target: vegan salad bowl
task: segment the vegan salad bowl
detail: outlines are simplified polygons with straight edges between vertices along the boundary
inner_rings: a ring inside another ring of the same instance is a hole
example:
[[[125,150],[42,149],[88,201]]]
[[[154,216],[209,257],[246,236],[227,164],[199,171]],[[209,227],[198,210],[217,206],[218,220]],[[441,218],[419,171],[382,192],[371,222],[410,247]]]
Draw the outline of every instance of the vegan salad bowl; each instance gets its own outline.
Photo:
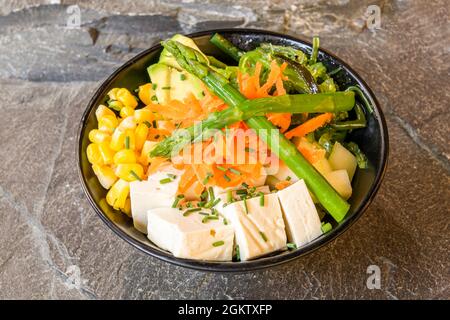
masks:
[[[147,254],[177,265],[205,271],[242,272],[274,266],[295,259],[313,251],[340,235],[366,210],[378,190],[387,165],[388,147],[387,127],[380,107],[370,88],[345,62],[318,47],[319,39],[314,36],[312,44],[293,37],[263,30],[241,29],[221,29],[186,35],[176,35],[144,51],[123,65],[104,81],[91,99],[81,120],[77,148],[81,182],[88,200],[101,219],[121,238]]]

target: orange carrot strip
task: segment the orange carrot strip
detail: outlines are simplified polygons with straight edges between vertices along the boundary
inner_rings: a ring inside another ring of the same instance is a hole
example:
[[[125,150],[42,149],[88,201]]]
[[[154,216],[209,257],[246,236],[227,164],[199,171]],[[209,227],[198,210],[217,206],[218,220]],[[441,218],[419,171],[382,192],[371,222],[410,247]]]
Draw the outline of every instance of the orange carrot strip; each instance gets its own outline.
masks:
[[[324,113],[306,121],[306,122],[291,130],[286,133],[285,136],[289,139],[290,139],[295,136],[302,137],[309,133],[314,131],[323,126],[332,120],[334,114],[330,113]]]

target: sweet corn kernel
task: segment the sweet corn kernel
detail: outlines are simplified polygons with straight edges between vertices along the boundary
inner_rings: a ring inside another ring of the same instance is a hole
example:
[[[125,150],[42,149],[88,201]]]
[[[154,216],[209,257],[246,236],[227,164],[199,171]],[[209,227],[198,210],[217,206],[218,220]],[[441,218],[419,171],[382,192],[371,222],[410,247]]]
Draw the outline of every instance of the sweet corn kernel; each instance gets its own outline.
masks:
[[[123,107],[120,111],[120,115],[122,118],[126,118],[130,116],[133,116],[134,114],[134,109],[130,107]]]
[[[117,100],[117,93],[120,88],[114,88],[110,90],[107,94],[110,100]]]
[[[103,105],[99,105],[95,113],[98,122],[103,116],[110,115],[115,116],[114,112],[109,108]]]
[[[113,160],[115,165],[122,164],[132,164],[137,162],[137,160],[136,155],[134,151],[129,149],[124,149],[119,151],[114,155],[114,159]]]
[[[152,111],[144,108],[145,109],[140,109],[135,111],[134,116],[135,122],[138,123],[146,123],[151,125],[155,117]]]
[[[121,209],[121,211],[131,218],[132,217],[131,210],[131,199],[129,198],[127,198],[125,204],[124,208]]]
[[[110,143],[108,142],[103,142],[99,144],[98,143],[99,149],[99,151],[102,157],[104,165],[105,164],[113,164],[114,152],[110,147]]]
[[[116,176],[126,181],[142,180],[140,179],[142,179],[144,175],[144,171],[142,165],[135,163],[133,164],[120,164],[116,166],[115,172]]]
[[[89,132],[89,139],[91,142],[99,144],[100,143],[110,141],[111,137],[108,133],[101,131],[97,129],[94,129]]]
[[[147,137],[149,130],[148,126],[146,124],[142,123],[138,125],[135,131],[136,146],[136,150],[141,150],[147,138]]]
[[[118,128],[113,132],[111,139],[110,146],[111,150],[118,151],[124,148],[125,137],[126,137],[125,131],[122,130]]]
[[[136,128],[136,122],[134,116],[129,116],[122,120],[118,126],[119,129],[124,130],[130,129],[133,130]]]
[[[122,111],[120,110],[124,107],[123,103],[117,100],[112,100],[108,101],[108,106],[113,109],[117,111]]]
[[[98,126],[99,130],[109,133],[112,133],[114,130],[119,124],[119,123],[116,116],[114,115],[106,115],[100,118]]]
[[[110,189],[112,185],[116,182],[118,178],[115,174],[113,169],[107,166],[102,166],[95,164],[92,167],[94,172],[96,175],[101,185],[106,189]]]
[[[131,94],[129,90],[125,88],[120,88],[116,93],[116,100],[120,101],[124,106],[134,108],[138,105],[138,103],[135,97]]]
[[[146,105],[148,105],[152,103],[151,97],[154,96],[154,90],[152,89],[152,85],[151,83],[147,83],[147,84],[140,86],[139,85],[139,90],[138,95],[140,100]]]
[[[92,164],[97,164],[102,165],[104,164],[102,155],[101,154],[99,149],[99,145],[94,143],[90,143],[92,144],[89,144],[86,150],[87,157],[89,162]]]
[[[107,203],[115,209],[118,210],[122,208],[125,208],[126,200],[128,198],[129,194],[129,182],[125,181],[126,180],[118,179],[114,184],[108,192],[106,196],[106,199]]]

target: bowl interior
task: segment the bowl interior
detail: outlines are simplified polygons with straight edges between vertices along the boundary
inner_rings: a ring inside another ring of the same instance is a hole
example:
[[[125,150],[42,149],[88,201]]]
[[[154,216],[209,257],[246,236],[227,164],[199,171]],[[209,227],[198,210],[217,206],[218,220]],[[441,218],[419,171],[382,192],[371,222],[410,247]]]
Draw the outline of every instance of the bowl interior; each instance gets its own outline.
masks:
[[[375,112],[368,117],[368,125],[365,129],[354,130],[349,136],[349,140],[356,142],[367,156],[371,166],[364,170],[357,170],[352,182],[353,188],[353,195],[349,200],[351,207],[345,219],[338,225],[330,218],[333,225],[332,231],[324,235],[305,246],[293,251],[287,251],[252,261],[244,262],[206,262],[175,258],[169,253],[160,249],[149,241],[145,235],[134,229],[131,219],[119,212],[112,209],[105,201],[106,191],[99,183],[87,159],[85,150],[89,143],[88,135],[89,131],[97,127],[95,112],[97,105],[107,102],[106,95],[109,90],[115,87],[123,87],[133,90],[140,85],[150,81],[145,68],[158,60],[161,47],[157,45],[140,54],[122,66],[107,79],[100,87],[91,100],[80,125],[78,149],[80,172],[83,187],[89,200],[96,211],[106,224],[121,237],[134,246],[151,255],[176,264],[197,269],[212,271],[245,271],[262,268],[286,262],[316,249],[340,234],[362,214],[374,196],[378,188],[385,169],[388,149],[387,142],[387,131],[383,116],[374,95],[360,77],[342,61],[330,54],[321,50],[318,58],[327,66],[328,70],[341,69],[334,77],[340,87],[345,88],[350,85],[359,85],[369,100],[375,108]],[[261,43],[265,42],[293,46],[308,53],[312,50],[310,43],[283,35],[265,31],[253,30],[227,29],[219,32],[243,50],[251,50]],[[205,54],[213,55],[227,63],[233,62],[215,47],[209,43],[209,38],[215,31],[210,31],[190,35]]]

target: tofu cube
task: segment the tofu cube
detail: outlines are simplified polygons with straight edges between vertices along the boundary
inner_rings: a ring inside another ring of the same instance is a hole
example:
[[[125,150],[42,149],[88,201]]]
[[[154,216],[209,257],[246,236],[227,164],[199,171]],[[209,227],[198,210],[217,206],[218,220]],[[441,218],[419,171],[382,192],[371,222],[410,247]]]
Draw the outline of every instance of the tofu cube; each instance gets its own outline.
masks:
[[[278,197],[280,201],[285,221],[288,240],[300,247],[317,238],[322,234],[320,218],[319,217],[316,208],[310,195],[304,180],[300,180],[295,183],[277,192]]]
[[[234,232],[233,228],[230,224],[225,225],[223,219],[215,220],[209,220],[203,224],[202,220],[205,216],[197,212],[193,212],[186,216],[182,215],[184,211],[174,208],[157,208],[148,211],[148,238],[159,247],[170,252],[176,257],[190,259],[214,261],[231,261],[233,252],[234,240]]]
[[[264,196],[264,206],[260,206],[260,197],[245,200],[248,209],[246,212],[244,201],[240,201],[229,204],[223,209],[223,214],[233,227],[235,231],[235,239],[236,243],[239,247],[241,261],[253,259],[285,248],[287,240],[283,218],[280,205],[276,194],[272,193]]]
[[[183,171],[174,169],[173,166],[167,166],[149,176],[147,181],[134,181],[130,183],[130,191],[131,209],[134,226],[136,229],[143,233],[147,233],[147,211],[150,209],[164,207],[171,207],[174,201],[178,188],[179,181]],[[169,173],[177,177],[170,182],[162,185],[159,181],[167,178]]]

